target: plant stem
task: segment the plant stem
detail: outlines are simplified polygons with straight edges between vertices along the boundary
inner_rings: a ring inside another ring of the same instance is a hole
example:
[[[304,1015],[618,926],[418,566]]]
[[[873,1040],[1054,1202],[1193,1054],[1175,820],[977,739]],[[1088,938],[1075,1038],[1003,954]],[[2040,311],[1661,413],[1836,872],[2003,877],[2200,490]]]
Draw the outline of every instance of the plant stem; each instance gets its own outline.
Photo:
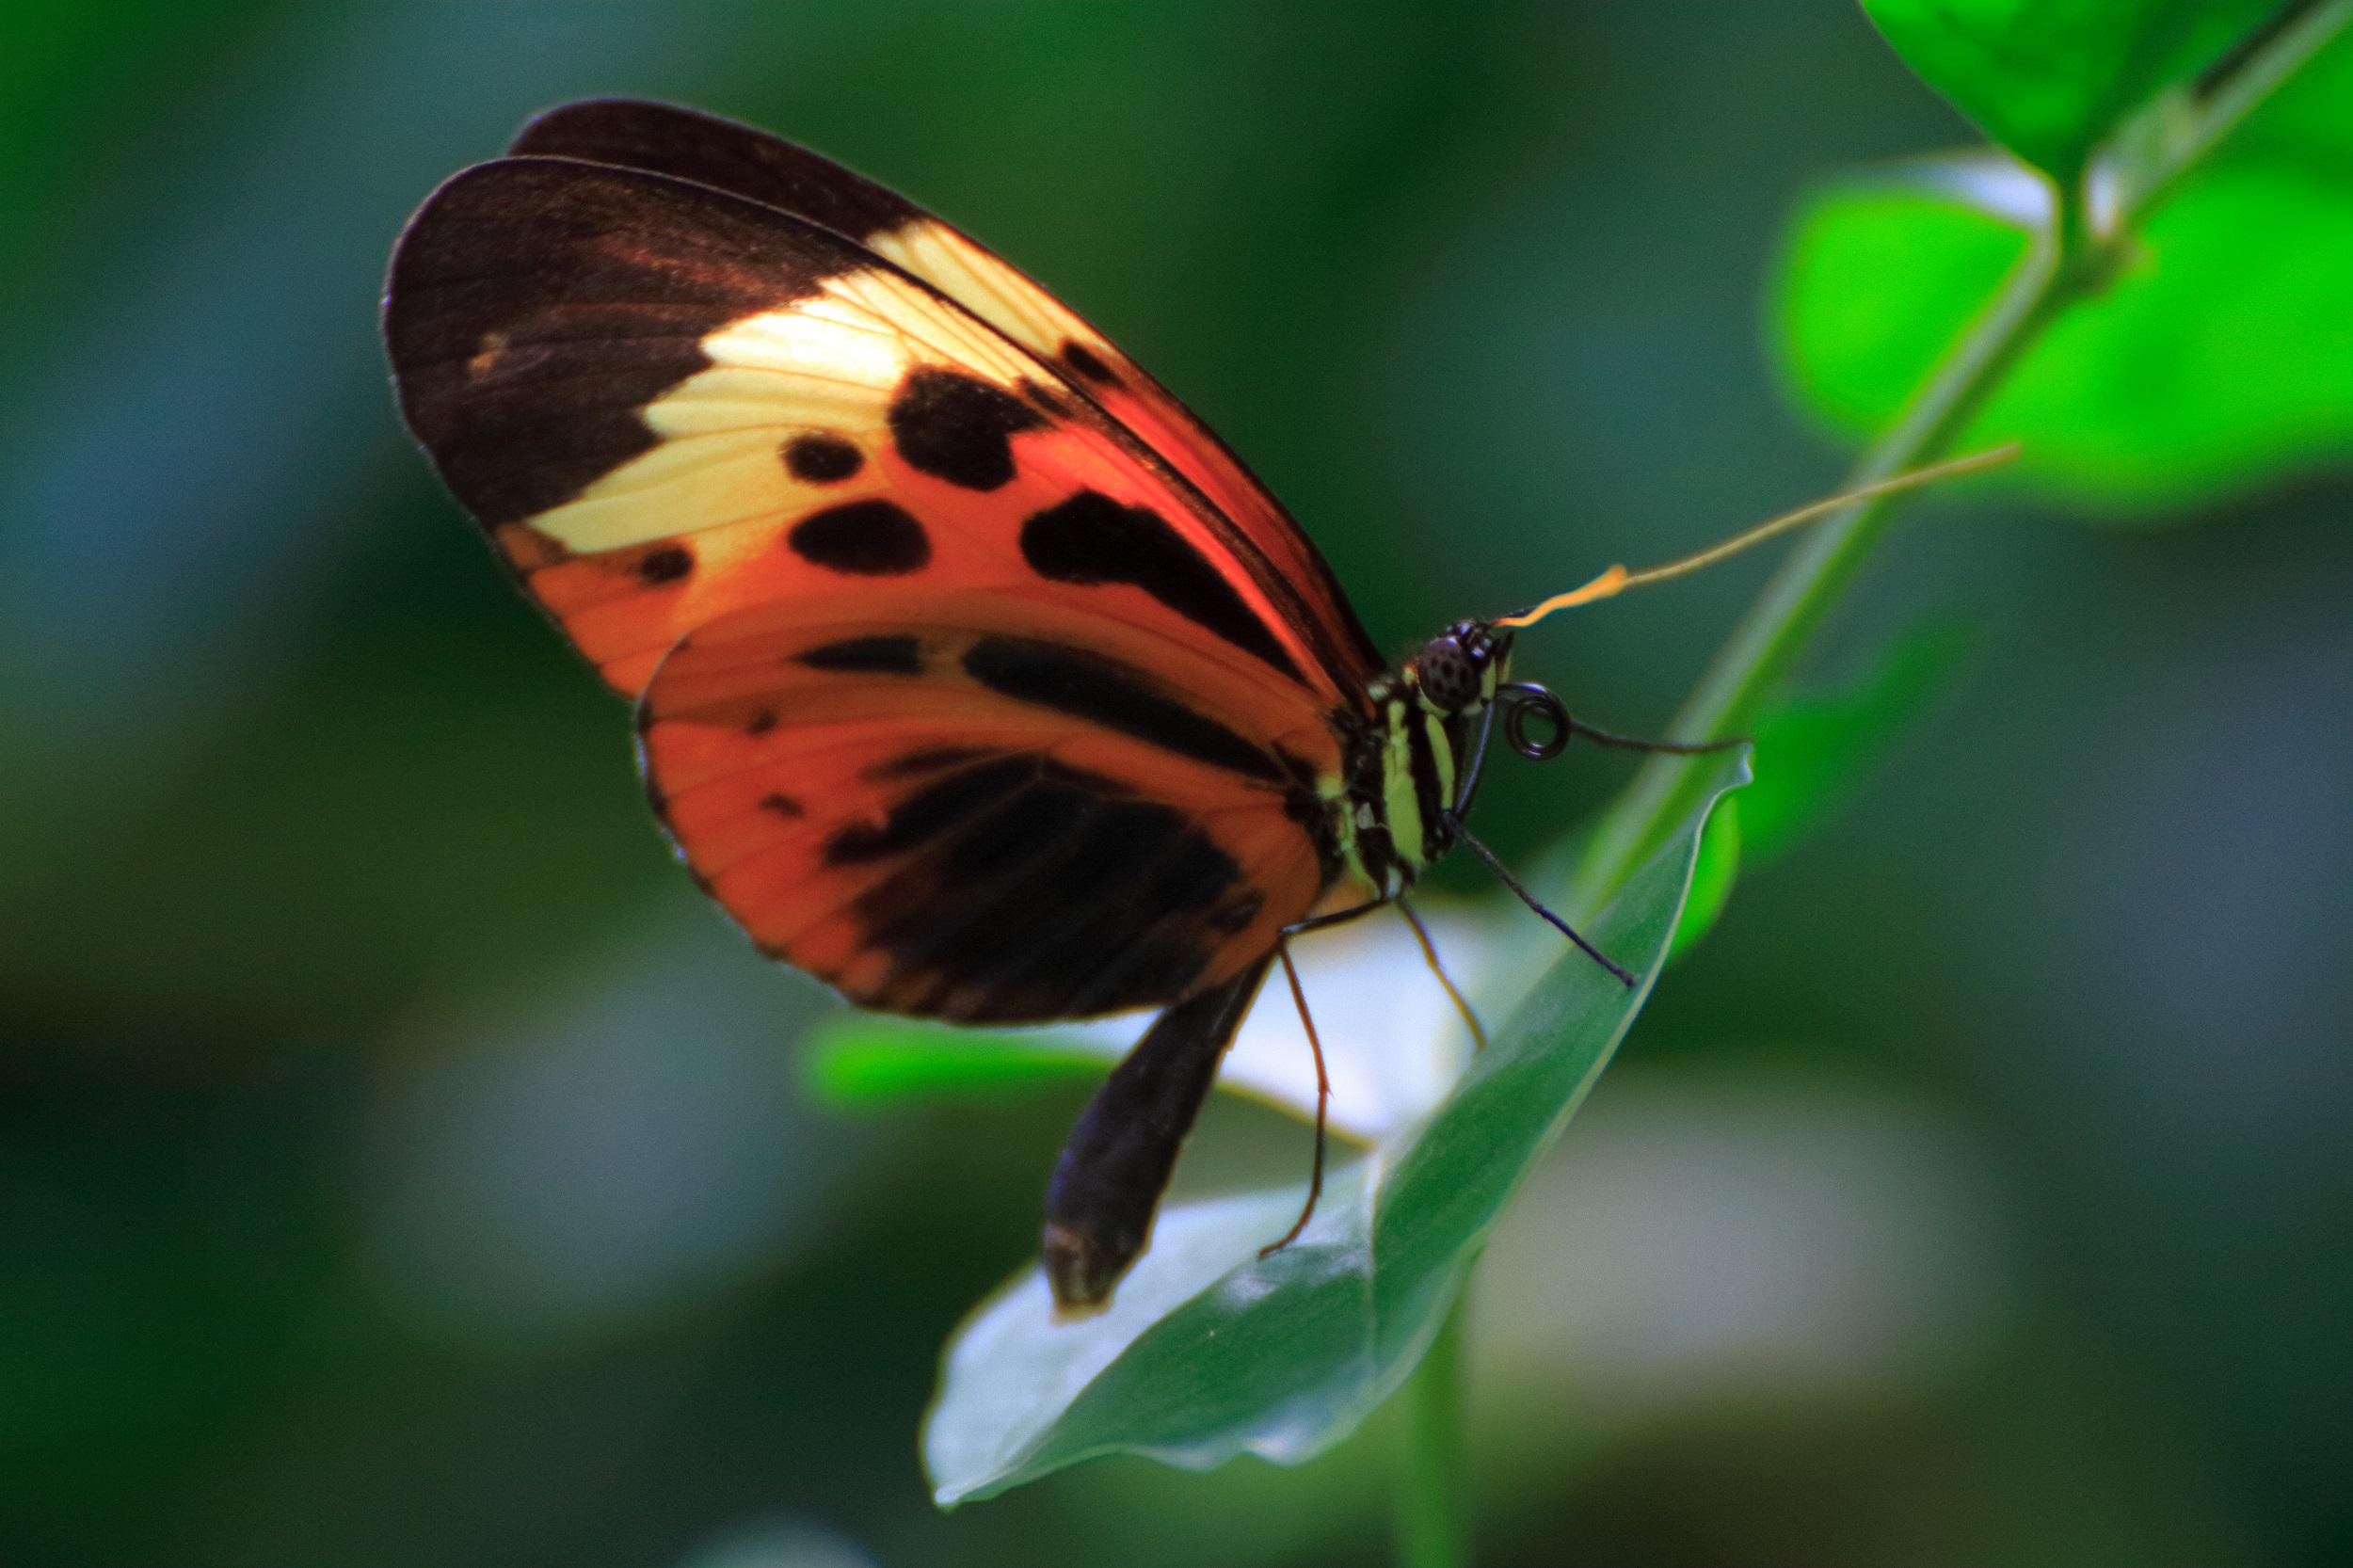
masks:
[[[1395,1506],[1396,1560],[1401,1568],[1463,1568],[1469,1562],[1471,1509],[1465,1452],[1462,1375],[1465,1293],[1459,1293],[1427,1352],[1405,1385],[1402,1405],[1404,1427],[1399,1440]]]
[[[1870,483],[1930,461],[1962,430],[2014,364],[2068,307],[2106,285],[2130,233],[2097,235],[2086,221],[2082,187],[2057,192],[2052,217],[1993,301],[1913,398],[1894,426],[1865,452],[1851,475],[1852,485]],[[1735,735],[1750,727],[1891,520],[1897,497],[1862,503],[1815,526],[1770,580],[1705,671],[1670,731],[1687,737]],[[2298,14],[2257,38],[2199,87],[2161,148],[2143,161],[2124,216],[2137,222],[2175,188],[2181,176],[2353,14],[2353,0],[2290,7]],[[1689,759],[1661,755],[1652,757],[1599,824],[1579,869],[1574,904],[1587,910],[1600,907],[1695,805],[1701,772]]]
[[[1898,497],[1861,503],[1814,527],[1767,584],[1705,673],[1669,730],[1677,736],[1721,736],[1747,728],[1887,525]],[[1855,486],[1881,479],[1933,459],[1976,412],[1991,391],[2071,297],[2056,241],[2048,233],[2035,242],[1989,308],[1919,392],[1893,429],[1868,449],[1850,477]],[[1600,824],[1579,872],[1577,906],[1594,908],[1609,898],[1686,814],[1695,796],[1699,772],[1688,759],[1661,755],[1651,758]]]

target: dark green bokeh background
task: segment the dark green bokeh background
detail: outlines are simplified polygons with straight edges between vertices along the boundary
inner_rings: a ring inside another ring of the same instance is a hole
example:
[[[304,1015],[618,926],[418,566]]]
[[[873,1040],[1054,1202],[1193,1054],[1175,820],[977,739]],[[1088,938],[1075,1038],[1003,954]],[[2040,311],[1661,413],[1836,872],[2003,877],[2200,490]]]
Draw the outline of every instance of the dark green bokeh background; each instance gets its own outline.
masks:
[[[374,333],[390,241],[423,193],[544,104],[599,91],[668,96],[767,124],[911,192],[1037,272],[1190,398],[1290,502],[1386,642],[1689,546],[1835,484],[1841,460],[1786,410],[1769,375],[1758,307],[1782,217],[1821,174],[1967,139],[1843,0],[1664,7],[152,4],[120,1],[7,11],[0,33],[0,1560],[11,1564],[1351,1563],[1383,1549],[1381,1432],[1300,1472],[1096,1466],[946,1517],[931,1511],[912,1448],[938,1344],[967,1306],[1026,1256],[1067,1094],[853,1121],[805,1101],[791,1049],[823,999],[755,959],[669,865],[637,798],[622,712],[517,599],[397,428]],[[2353,886],[2353,542],[2341,482],[2127,532],[1987,504],[1924,506],[1848,601],[1818,664],[1853,671],[1899,629],[1950,617],[1977,634],[1964,679],[1825,834],[1740,885],[1721,928],[1673,975],[1488,1268],[1472,1430],[1493,1561],[2322,1565],[2353,1553],[2353,1065],[2345,888]],[[1604,724],[1660,725],[1767,568],[1753,562],[1545,629],[1521,660]],[[1624,769],[1585,755],[1543,772],[1510,765],[1481,802],[1492,837],[1525,856],[1609,795]],[[1824,1198],[1750,1227],[1702,1182],[1696,1214],[1642,1208],[1648,1183],[1707,1165]],[[1289,1128],[1223,1104],[1205,1133],[1205,1172],[1296,1156]],[[1738,1259],[1847,1258],[1797,1278],[1836,1331],[1808,1348]],[[1909,1215],[1878,1177],[1930,1169],[1931,1257],[1879,1256]],[[1879,1317],[1890,1277],[1967,1310]],[[1823,1127],[1877,1154],[1825,1165]]]

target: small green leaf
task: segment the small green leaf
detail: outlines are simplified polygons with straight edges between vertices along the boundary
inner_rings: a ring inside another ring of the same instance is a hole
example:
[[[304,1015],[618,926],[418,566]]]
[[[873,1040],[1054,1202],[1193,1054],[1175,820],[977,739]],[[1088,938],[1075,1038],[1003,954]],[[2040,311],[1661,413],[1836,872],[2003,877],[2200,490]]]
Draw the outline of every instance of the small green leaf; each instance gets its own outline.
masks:
[[[1745,751],[1721,760],[1704,805],[1584,930],[1642,980],[1630,993],[1579,952],[1562,953],[1431,1116],[1334,1175],[1312,1228],[1288,1250],[1261,1258],[1257,1249],[1286,1227],[1303,1197],[1296,1188],[1176,1207],[1160,1217],[1152,1247],[1103,1315],[1073,1324],[1053,1323],[1043,1280],[1033,1268],[981,1307],[952,1340],[924,1436],[925,1464],[942,1505],[991,1495],[1090,1457],[1128,1452],[1202,1468],[1247,1451],[1285,1464],[1301,1461],[1338,1441],[1400,1384],[1428,1344],[1513,1192],[1582,1100],[1645,1000],[1685,902],[1701,831],[1714,800],[1748,777]]]
[[[2025,484],[2089,514],[2126,519],[2179,511],[2353,456],[2353,186],[2335,174],[2265,157],[2212,168],[2152,216],[2140,248],[2107,291],[2061,316],[1959,440],[1960,449],[2016,438],[2025,450],[2001,482]],[[2024,231],[1958,194],[1985,184],[1978,170],[1945,168],[1940,188],[1841,185],[1816,194],[1800,214],[1779,274],[1775,328],[1779,361],[1794,395],[1836,430],[1857,436],[1885,428],[1924,376],[1974,318],[2027,244]]]
[[[1046,1082],[1098,1079],[1103,1069],[1103,1052],[1064,1036],[989,1034],[862,1014],[844,1014],[819,1025],[805,1043],[800,1057],[805,1084],[815,1098],[842,1108],[868,1109],[915,1100],[1016,1090]]]
[[[1708,820],[1701,837],[1688,896],[1668,951],[1667,964],[1676,963],[1715,926],[1728,902],[1744,855],[1739,800],[1726,798]]]
[[[2169,85],[2190,77],[2259,23],[2278,0],[1862,0],[1865,13],[1914,72],[2000,144],[2063,183],[2073,183],[2095,148],[2126,115]]]
[[[1777,705],[1755,727],[1757,780],[1738,797],[1742,856],[1756,866],[1778,856],[1829,818],[1840,801],[1949,680],[1971,639],[1961,627],[1944,622],[1916,629],[1893,643],[1865,678],[1839,688],[1798,694]]]
[[[1799,694],[1777,704],[1755,726],[1756,778],[1735,798],[1723,799],[1708,821],[1699,845],[1691,884],[1667,958],[1672,966],[1700,942],[1719,920],[1743,866],[1765,864],[1817,827],[1950,676],[1968,639],[1958,626],[1946,623],[1917,629],[1891,645],[1866,678],[1838,688]]]

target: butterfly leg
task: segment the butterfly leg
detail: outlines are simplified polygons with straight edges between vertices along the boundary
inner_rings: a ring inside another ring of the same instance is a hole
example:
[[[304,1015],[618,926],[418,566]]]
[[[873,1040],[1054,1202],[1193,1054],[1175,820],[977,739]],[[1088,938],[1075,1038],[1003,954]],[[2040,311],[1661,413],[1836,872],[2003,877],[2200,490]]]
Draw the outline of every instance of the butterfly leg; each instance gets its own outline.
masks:
[[[1325,914],[1308,917],[1283,928],[1279,935],[1285,938],[1350,923],[1385,906],[1392,901],[1383,898]]]
[[[1568,937],[1574,944],[1628,989],[1634,988],[1636,982],[1632,975],[1611,960],[1529,891],[1488,847],[1464,828],[1459,819],[1450,819],[1449,825],[1453,837],[1470,847],[1522,902]]]
[[[1059,1158],[1046,1195],[1042,1256],[1060,1319],[1083,1316],[1106,1305],[1117,1282],[1145,1248],[1159,1205],[1187,1135],[1204,1103],[1220,1063],[1273,962],[1264,957],[1226,983],[1168,1007],[1112,1073],[1082,1112]]]
[[[1477,1048],[1483,1049],[1487,1043],[1486,1034],[1475,1012],[1442,965],[1427,928],[1416,910],[1401,897],[1394,902],[1413,930],[1428,966],[1450,999],[1471,1035]]]
[[[1316,1074],[1317,1091],[1311,1177],[1307,1197],[1297,1219],[1284,1236],[1260,1249],[1259,1256],[1264,1257],[1285,1249],[1302,1234],[1319,1204],[1323,1179],[1326,1154],[1327,1114],[1330,1087],[1321,1042],[1286,940],[1276,949],[1311,1048]]]

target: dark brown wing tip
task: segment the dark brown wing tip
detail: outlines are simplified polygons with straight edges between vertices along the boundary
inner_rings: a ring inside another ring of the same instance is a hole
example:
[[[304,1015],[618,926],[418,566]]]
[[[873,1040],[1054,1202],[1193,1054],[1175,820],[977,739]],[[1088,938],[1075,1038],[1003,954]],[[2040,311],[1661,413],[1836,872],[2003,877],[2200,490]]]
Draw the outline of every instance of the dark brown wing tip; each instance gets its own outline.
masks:
[[[896,192],[813,151],[744,123],[687,107],[639,98],[597,98],[561,104],[536,115],[520,128],[508,150],[511,155],[552,156],[637,169],[688,181],[784,211],[856,241],[924,216],[922,210]]]
[[[419,277],[446,264],[453,218],[460,224],[480,216],[470,209],[486,201],[504,206],[513,206],[512,198],[499,188],[513,184],[537,184],[564,181],[585,168],[576,161],[503,157],[474,163],[446,177],[426,195],[399,230],[388,260],[381,301],[381,328],[397,374],[407,323],[420,298],[419,283],[432,280]]]
[[[1044,1227],[1042,1250],[1043,1263],[1054,1302],[1053,1318],[1057,1323],[1078,1322],[1094,1317],[1108,1309],[1113,1291],[1143,1249],[1129,1249],[1125,1256],[1111,1256],[1096,1244],[1097,1239],[1051,1221]]]
[[[505,147],[506,156],[552,156],[663,172],[659,163],[632,155],[640,149],[658,147],[685,136],[776,139],[756,128],[683,105],[652,99],[609,96],[570,101],[538,111],[524,121]]]
[[[453,492],[488,528],[526,520],[577,496],[585,486],[657,443],[638,410],[708,364],[700,341],[727,322],[789,303],[813,290],[824,278],[878,263],[832,233],[779,210],[659,171],[533,154],[481,162],[449,178],[426,199],[395,244],[387,281],[382,330],[402,413]]]

